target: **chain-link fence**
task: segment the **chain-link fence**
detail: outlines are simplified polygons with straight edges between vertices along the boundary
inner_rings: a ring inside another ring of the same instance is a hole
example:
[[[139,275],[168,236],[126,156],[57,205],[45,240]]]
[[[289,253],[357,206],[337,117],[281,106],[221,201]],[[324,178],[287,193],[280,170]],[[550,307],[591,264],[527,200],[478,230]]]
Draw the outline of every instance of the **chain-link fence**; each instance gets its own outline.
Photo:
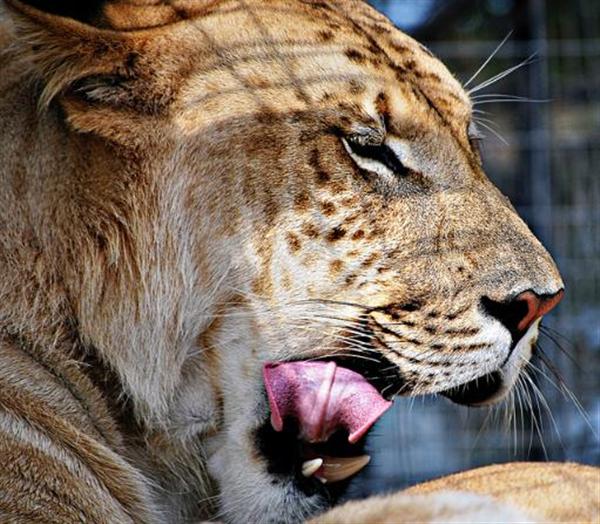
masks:
[[[374,0],[370,2],[391,17],[397,25],[427,44],[464,83],[511,30],[510,37],[472,84],[476,84],[533,56],[527,65],[494,84],[475,93],[476,108],[481,130],[487,135],[483,148],[484,165],[491,179],[510,197],[520,213],[554,256],[565,280],[566,296],[558,308],[545,319],[546,329],[539,342],[548,365],[538,359],[534,363],[540,370],[512,419],[506,417],[502,407],[489,410],[462,408],[441,399],[401,399],[379,427],[370,442],[374,465],[355,483],[353,496],[384,490],[478,465],[515,460],[573,460],[598,464],[600,460],[600,386],[598,380],[600,368],[600,2],[544,0],[442,0]],[[560,375],[572,394],[556,386],[555,373]],[[515,96],[544,101],[508,100]],[[534,394],[538,387],[545,400]]]

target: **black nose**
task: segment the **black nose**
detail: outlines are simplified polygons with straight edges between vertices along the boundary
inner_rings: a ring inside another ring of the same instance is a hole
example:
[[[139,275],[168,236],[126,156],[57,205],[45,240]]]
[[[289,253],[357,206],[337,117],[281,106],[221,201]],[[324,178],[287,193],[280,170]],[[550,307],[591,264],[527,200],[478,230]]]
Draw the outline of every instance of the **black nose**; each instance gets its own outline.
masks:
[[[557,293],[540,295],[531,290],[528,290],[507,301],[501,302],[495,301],[487,297],[482,297],[482,305],[486,313],[499,320],[510,331],[514,342],[518,341],[533,323],[551,310],[559,303],[563,296],[564,291],[560,289]]]

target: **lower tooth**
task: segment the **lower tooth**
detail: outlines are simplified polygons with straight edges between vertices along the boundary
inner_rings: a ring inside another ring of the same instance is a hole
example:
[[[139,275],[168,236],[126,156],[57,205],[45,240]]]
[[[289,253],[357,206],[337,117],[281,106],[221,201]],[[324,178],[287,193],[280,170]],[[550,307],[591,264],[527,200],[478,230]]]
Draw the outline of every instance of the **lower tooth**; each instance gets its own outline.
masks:
[[[357,457],[324,457],[322,468],[318,475],[319,481],[323,479],[328,482],[336,482],[344,480],[355,474],[364,468],[370,461],[370,455],[364,455]]]
[[[305,477],[309,477],[313,475],[323,464],[323,459],[319,458],[306,461],[302,464],[302,475]]]

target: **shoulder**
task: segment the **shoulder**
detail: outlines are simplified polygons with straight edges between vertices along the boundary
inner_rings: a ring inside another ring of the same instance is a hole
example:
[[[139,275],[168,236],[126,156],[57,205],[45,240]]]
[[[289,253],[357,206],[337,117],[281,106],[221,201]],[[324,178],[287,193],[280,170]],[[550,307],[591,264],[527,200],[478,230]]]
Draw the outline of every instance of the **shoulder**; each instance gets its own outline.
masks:
[[[0,338],[0,455],[3,464],[0,470],[0,522],[43,522],[153,522],[152,495],[148,488],[148,481],[118,454],[118,437],[92,394],[84,376],[78,376],[75,370],[62,367],[50,358],[35,358],[27,351]]]

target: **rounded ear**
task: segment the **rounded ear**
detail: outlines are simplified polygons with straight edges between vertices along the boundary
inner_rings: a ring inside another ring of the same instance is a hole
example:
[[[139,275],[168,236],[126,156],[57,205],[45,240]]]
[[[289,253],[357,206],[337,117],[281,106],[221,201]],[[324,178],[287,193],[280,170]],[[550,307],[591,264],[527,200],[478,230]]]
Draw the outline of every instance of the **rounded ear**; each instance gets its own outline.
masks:
[[[80,8],[76,0],[63,1],[39,0],[5,0],[14,29],[14,40],[9,49],[15,62],[19,63],[22,74],[38,81],[42,87],[39,97],[40,109],[46,108],[60,93],[73,92],[85,97],[90,83],[84,80],[90,77],[96,87],[112,87],[116,93],[125,79],[134,77],[132,53],[134,52],[133,46],[125,44],[125,40],[120,33],[97,28],[84,21],[62,15],[69,14],[83,18],[92,17],[102,8],[103,2],[79,2],[85,6]]]
[[[20,62],[22,74],[38,81],[41,86],[38,101],[39,108],[43,110],[49,106],[52,101],[60,98],[70,118],[75,112],[112,108],[120,110],[129,109],[143,113],[156,113],[168,103],[167,76],[156,74],[161,62],[154,59],[146,38],[137,38],[134,34],[106,26],[106,10],[115,2],[107,1],[73,0],[4,0],[8,6],[14,28],[14,41],[10,47],[14,60]],[[144,6],[136,6],[143,12]],[[135,0],[139,3],[147,0]]]
[[[117,126],[120,117],[123,121],[123,129],[131,129],[131,123],[144,121],[130,116],[134,114],[153,118],[165,114],[173,100],[175,84],[171,74],[181,66],[178,42],[178,29],[165,29],[170,23],[191,19],[204,14],[207,8],[219,0],[189,0],[174,2],[167,0],[1,0],[8,6],[9,22],[12,26],[10,52],[14,68],[40,90],[36,94],[40,110],[46,110],[54,100],[62,107],[66,121],[81,131],[92,130],[106,134]],[[113,128],[99,130],[100,125]]]

